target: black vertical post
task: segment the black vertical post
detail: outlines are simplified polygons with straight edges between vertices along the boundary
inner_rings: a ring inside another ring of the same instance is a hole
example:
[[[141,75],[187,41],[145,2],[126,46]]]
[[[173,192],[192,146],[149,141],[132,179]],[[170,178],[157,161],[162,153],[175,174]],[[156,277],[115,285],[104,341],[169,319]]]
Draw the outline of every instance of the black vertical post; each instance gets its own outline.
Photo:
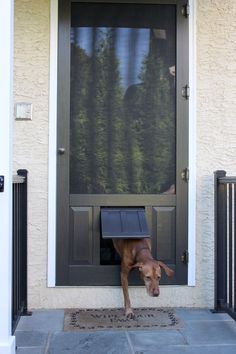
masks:
[[[215,217],[215,223],[214,227],[215,239],[215,309],[216,311],[221,309],[221,304],[225,302],[227,295],[227,279],[226,275],[227,271],[227,224],[226,213],[227,201],[225,191],[225,186],[219,183],[219,179],[226,176],[226,171],[219,170],[214,172],[215,206],[215,211],[214,209]]]
[[[229,308],[232,309],[232,305],[233,287],[232,289],[233,281],[233,273],[232,269],[233,261],[233,255],[232,257],[233,250],[232,252],[233,243],[232,236],[233,238],[232,229],[233,214],[232,216],[233,209],[232,190],[232,185],[230,182],[228,185],[228,193],[229,191],[228,199],[229,203],[228,204],[228,232],[229,236],[228,241],[229,242],[228,249],[228,263],[229,265],[228,269],[229,273],[228,278],[229,282],[228,286],[229,292],[229,297],[228,295],[229,301]]]
[[[28,194],[27,196],[28,190],[28,180],[27,182],[28,171],[24,169],[19,169],[17,172],[18,175],[24,177],[25,179],[24,183],[21,186],[22,190],[20,204],[21,217],[20,224],[20,233],[21,237],[20,242],[19,248],[20,246],[20,251],[21,275],[20,280],[21,278],[20,290],[21,294],[21,298],[23,301],[23,307],[21,316],[22,315],[28,315],[27,306],[28,308],[27,299],[27,244],[27,206]]]
[[[236,183],[234,183],[234,226],[233,224],[234,230],[234,251],[233,249],[234,257],[234,290],[234,308],[233,310],[235,314],[236,312]]]
[[[13,215],[12,238],[12,312],[12,334],[14,331],[21,315],[30,315],[27,311],[27,170],[18,170],[13,183]]]
[[[16,219],[15,214],[16,210],[15,203],[15,197],[16,193],[15,191],[16,187],[13,183],[13,189],[12,208],[13,214],[12,223],[13,221],[12,228],[12,275],[12,290],[13,288],[12,295],[12,324],[14,324],[17,310],[17,300],[16,293],[15,289],[17,288],[16,281],[16,246],[15,248],[16,242],[16,228],[15,221]]]
[[[215,311],[213,312],[222,311],[227,312],[230,316],[236,320],[236,242],[236,176],[226,177],[226,171],[217,171],[214,173],[215,183]]]

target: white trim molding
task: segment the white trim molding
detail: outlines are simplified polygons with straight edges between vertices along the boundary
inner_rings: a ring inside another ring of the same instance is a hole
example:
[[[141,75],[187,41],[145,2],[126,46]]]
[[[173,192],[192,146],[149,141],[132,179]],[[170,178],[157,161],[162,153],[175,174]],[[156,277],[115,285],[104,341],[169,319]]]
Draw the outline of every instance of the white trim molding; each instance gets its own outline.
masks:
[[[51,25],[50,38],[50,70],[49,125],[49,163],[48,204],[48,287],[56,287],[56,160],[57,156],[56,152],[57,112],[57,63],[58,41],[58,0],[51,0],[51,10],[50,21]],[[188,286],[195,286],[195,271],[196,217],[196,139],[196,51],[196,0],[189,0],[190,7],[189,26],[189,82],[190,86],[189,111],[189,163],[190,177],[189,182],[188,237],[189,262],[188,269]]]
[[[57,143],[57,76],[57,60],[58,38],[58,0],[51,0],[50,5],[50,61],[49,104],[49,162],[48,193],[48,287],[54,287],[56,283],[56,212],[56,161],[57,157],[56,153]]]
[[[188,277],[188,286],[195,286],[196,266],[195,256],[196,250],[196,0],[190,0],[189,3],[190,8],[189,21],[189,84],[190,88],[189,107],[189,166],[190,176],[189,180],[188,221],[188,244],[189,254]]]
[[[0,168],[0,175],[3,175],[5,180],[4,187],[4,191],[0,193],[0,213],[1,217],[0,228],[0,258],[1,280],[0,323],[0,354],[15,354],[15,337],[11,335],[12,317],[12,131],[13,109],[13,85],[12,81],[13,73],[13,20],[14,0],[1,1],[0,24],[0,41],[1,45],[0,66],[0,94],[1,98],[0,113],[0,149],[1,153]]]

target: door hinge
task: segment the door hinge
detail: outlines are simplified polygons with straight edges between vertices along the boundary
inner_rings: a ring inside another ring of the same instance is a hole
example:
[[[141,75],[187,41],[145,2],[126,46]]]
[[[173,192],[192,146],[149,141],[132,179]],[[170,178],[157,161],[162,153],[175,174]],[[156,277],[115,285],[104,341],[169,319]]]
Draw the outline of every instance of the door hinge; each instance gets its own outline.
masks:
[[[189,3],[186,3],[186,4],[182,6],[182,15],[187,18],[189,17],[190,13],[190,7]]]
[[[186,182],[190,181],[189,180],[189,169],[188,168],[184,168],[181,173],[181,179],[185,181]]]
[[[188,84],[186,85],[182,88],[182,97],[186,98],[184,99],[189,99],[190,95],[190,88]]]
[[[189,254],[188,250],[185,250],[182,255],[181,257],[181,261],[185,264],[188,264],[189,262]]]

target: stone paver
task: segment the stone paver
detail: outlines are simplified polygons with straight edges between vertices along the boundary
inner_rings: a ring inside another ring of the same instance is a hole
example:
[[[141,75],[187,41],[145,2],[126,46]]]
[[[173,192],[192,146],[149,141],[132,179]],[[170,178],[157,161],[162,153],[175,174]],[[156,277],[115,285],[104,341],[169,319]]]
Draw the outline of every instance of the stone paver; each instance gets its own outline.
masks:
[[[236,346],[227,345],[217,346],[206,346],[208,345],[200,346],[191,346],[187,345],[173,346],[166,345],[166,346],[159,347],[155,349],[144,349],[140,351],[136,351],[133,353],[138,354],[235,354],[236,352]]]
[[[56,331],[60,331],[63,329],[64,311],[65,310],[38,310],[32,312],[32,316],[22,316],[17,327],[17,330],[32,331],[51,332]]]
[[[17,354],[44,354],[45,352],[45,348],[43,347],[39,347],[35,348],[31,347],[26,348],[22,347],[19,347],[17,350]]]
[[[188,344],[223,344],[221,343],[228,344],[236,344],[236,327],[234,322],[228,321],[199,321],[197,322],[189,322],[187,326],[181,332],[186,338]]]
[[[227,320],[233,321],[233,320],[228,314],[224,313],[213,313],[208,309],[190,309],[182,308],[179,308],[175,309],[176,314],[183,320],[188,321],[198,321],[211,320],[215,321],[220,320],[218,321]]]
[[[68,333],[58,333],[54,334],[50,342],[48,354],[106,354],[131,354],[130,346],[129,345],[126,334],[123,332],[105,332],[83,333]]]
[[[189,345],[210,344],[236,344],[236,324],[231,321],[197,321],[193,322],[189,321],[189,322],[185,328],[179,331],[185,336],[186,340]]]
[[[236,322],[230,318],[227,314],[221,313],[213,314],[209,309],[190,309],[178,308],[176,312],[183,324],[182,328],[168,330],[164,329],[149,331],[102,331],[81,333],[77,332],[63,332],[63,322],[64,310],[56,310],[34,311],[32,317],[22,317],[18,325],[15,333],[16,337],[17,354],[200,354],[236,354]]]
[[[47,341],[48,333],[45,333],[37,331],[18,331],[17,329],[16,334],[15,332],[17,346],[22,347],[43,347],[45,346]]]
[[[150,350],[156,350],[154,349],[161,346],[170,345],[180,345],[187,344],[184,337],[179,331],[175,330],[159,330],[154,331],[129,332],[127,333],[129,337],[133,347],[135,351],[141,351],[145,348],[148,348]]]

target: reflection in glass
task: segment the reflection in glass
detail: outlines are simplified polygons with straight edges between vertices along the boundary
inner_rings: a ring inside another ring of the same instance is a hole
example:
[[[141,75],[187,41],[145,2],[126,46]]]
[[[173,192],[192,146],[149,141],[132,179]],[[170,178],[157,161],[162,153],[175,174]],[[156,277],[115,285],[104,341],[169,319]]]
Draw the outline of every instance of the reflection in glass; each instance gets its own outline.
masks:
[[[81,194],[114,194],[118,193],[143,194],[150,194],[163,193],[175,184],[175,33],[174,24],[168,29],[113,27],[71,27],[71,91],[70,192]]]

